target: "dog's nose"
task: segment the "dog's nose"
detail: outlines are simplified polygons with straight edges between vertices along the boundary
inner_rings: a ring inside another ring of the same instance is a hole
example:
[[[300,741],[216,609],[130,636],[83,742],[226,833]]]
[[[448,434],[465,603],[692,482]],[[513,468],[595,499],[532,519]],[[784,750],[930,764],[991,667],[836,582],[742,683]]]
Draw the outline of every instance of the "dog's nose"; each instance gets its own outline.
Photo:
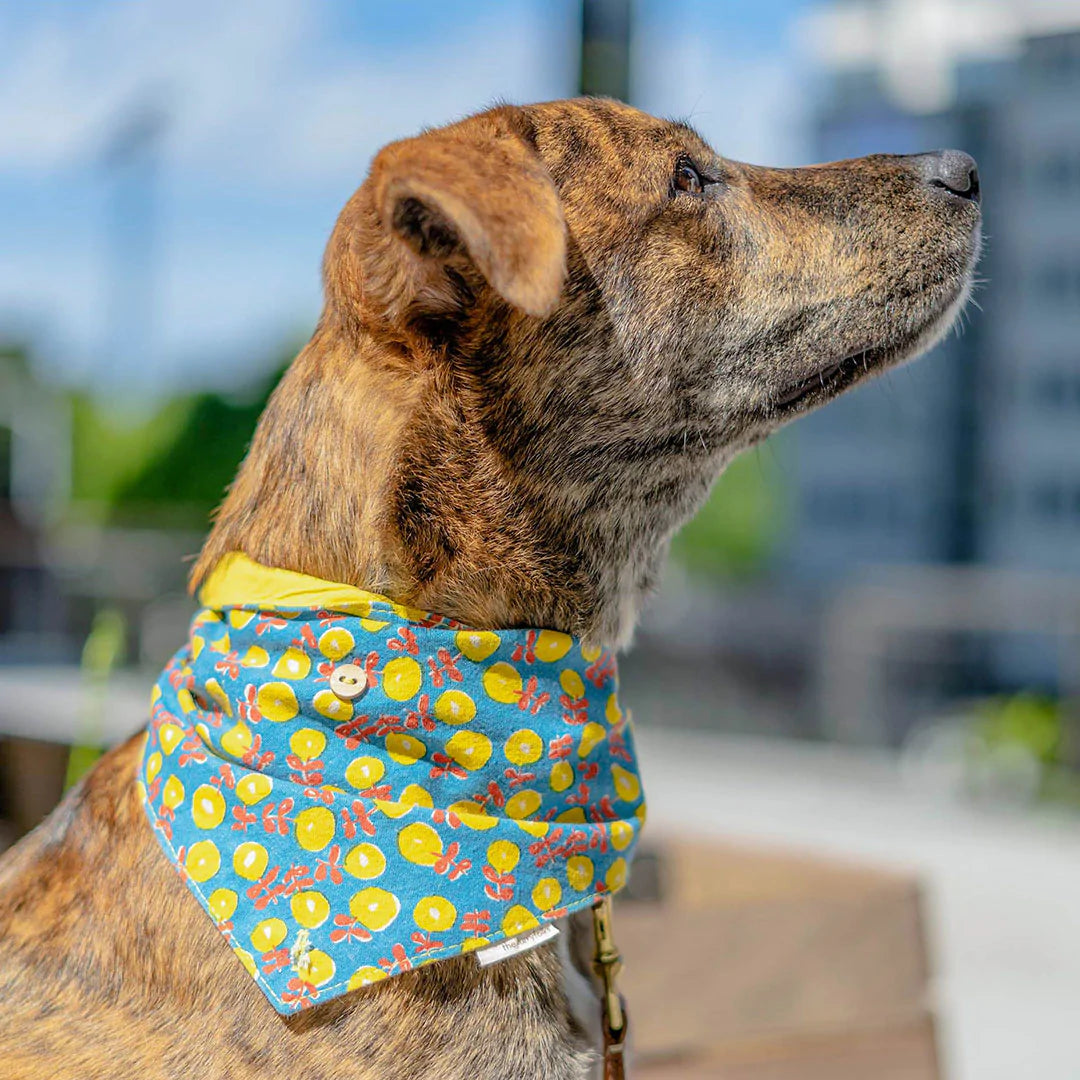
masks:
[[[980,199],[980,187],[977,163],[969,154],[955,149],[944,149],[912,156],[912,163],[921,177],[928,185],[940,188],[958,198],[978,203]]]

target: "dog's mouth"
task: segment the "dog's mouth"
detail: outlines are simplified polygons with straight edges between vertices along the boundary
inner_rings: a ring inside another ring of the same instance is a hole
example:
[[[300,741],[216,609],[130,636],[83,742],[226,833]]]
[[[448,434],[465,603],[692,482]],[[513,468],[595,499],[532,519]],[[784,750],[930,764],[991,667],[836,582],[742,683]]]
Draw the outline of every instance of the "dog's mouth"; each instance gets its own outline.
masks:
[[[773,409],[778,412],[792,410],[809,401],[834,396],[860,376],[869,372],[872,366],[871,359],[874,350],[863,349],[822,369],[792,385],[772,398],[770,402]]]
[[[966,276],[954,295],[919,330],[900,342],[895,341],[859,349],[805,377],[770,397],[762,411],[765,419],[784,421],[799,413],[809,411],[835,397],[870,375],[900,363],[930,347],[952,324],[956,315],[966,301],[970,287],[970,274]]]

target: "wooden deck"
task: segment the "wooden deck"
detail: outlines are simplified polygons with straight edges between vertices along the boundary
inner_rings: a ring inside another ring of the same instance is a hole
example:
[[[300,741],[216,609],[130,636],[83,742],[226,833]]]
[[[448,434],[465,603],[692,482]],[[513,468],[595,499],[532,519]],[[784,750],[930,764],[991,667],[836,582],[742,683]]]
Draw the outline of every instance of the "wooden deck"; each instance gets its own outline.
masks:
[[[616,933],[628,965],[622,979],[633,1015],[635,1075],[646,1080],[709,1078],[751,1080],[935,1080],[939,1079],[934,1022],[927,990],[929,974],[917,884],[908,878],[832,861],[718,845],[662,847],[655,873],[644,874],[651,897],[617,904]]]

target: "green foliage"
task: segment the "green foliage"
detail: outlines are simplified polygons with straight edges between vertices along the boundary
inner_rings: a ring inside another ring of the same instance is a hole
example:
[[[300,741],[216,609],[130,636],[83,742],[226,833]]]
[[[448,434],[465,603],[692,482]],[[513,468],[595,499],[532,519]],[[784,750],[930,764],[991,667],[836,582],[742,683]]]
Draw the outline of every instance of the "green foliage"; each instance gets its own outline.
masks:
[[[1061,703],[1053,699],[1033,694],[1024,693],[1007,698],[985,701],[978,706],[974,729],[988,747],[1017,746],[1023,748],[1044,765],[1060,764],[1064,742],[1064,722]]]
[[[190,406],[186,399],[173,400],[149,414],[135,414],[114,409],[84,393],[72,394],[72,495],[78,502],[109,507],[116,498],[120,490],[148,459],[175,437],[185,422]]]
[[[716,484],[707,503],[676,537],[672,547],[673,557],[693,574],[717,577],[747,577],[763,569],[773,551],[784,522],[783,508],[784,502],[774,455],[758,450],[739,457],[731,464]]]
[[[259,417],[283,371],[283,367],[261,383],[247,399],[233,399],[214,393],[202,393],[184,401],[184,416],[168,438],[160,441],[150,454],[145,455],[139,467],[123,479],[112,498],[111,518],[116,524],[137,521],[201,528],[221,499],[247,449]]]

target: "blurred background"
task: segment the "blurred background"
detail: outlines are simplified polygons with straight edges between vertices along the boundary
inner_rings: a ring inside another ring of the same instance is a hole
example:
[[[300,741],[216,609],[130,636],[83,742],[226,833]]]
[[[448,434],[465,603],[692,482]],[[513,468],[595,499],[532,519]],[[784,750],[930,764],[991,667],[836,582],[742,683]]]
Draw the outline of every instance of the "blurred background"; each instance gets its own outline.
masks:
[[[663,902],[732,915],[709,969],[681,973],[652,1013],[689,981],[707,979],[728,1020],[657,1031],[650,1076],[818,1077],[1076,1078],[1071,1022],[1080,1003],[1080,384],[1080,0],[767,0],[728,6],[701,0],[478,0],[456,4],[278,0],[41,0],[0,2],[0,728],[0,847],[34,825],[101,748],[141,726],[146,687],[186,634],[185,571],[277,376],[310,333],[320,307],[318,259],[334,218],[381,144],[492,104],[601,92],[692,123],[726,156],[774,165],[955,146],[975,154],[981,167],[986,243],[977,292],[957,331],[930,354],[794,424],[729,469],[704,512],[678,537],[666,583],[625,662],[626,697],[636,708],[657,836],[682,840],[687,817],[714,840],[706,886],[668,855]]]

